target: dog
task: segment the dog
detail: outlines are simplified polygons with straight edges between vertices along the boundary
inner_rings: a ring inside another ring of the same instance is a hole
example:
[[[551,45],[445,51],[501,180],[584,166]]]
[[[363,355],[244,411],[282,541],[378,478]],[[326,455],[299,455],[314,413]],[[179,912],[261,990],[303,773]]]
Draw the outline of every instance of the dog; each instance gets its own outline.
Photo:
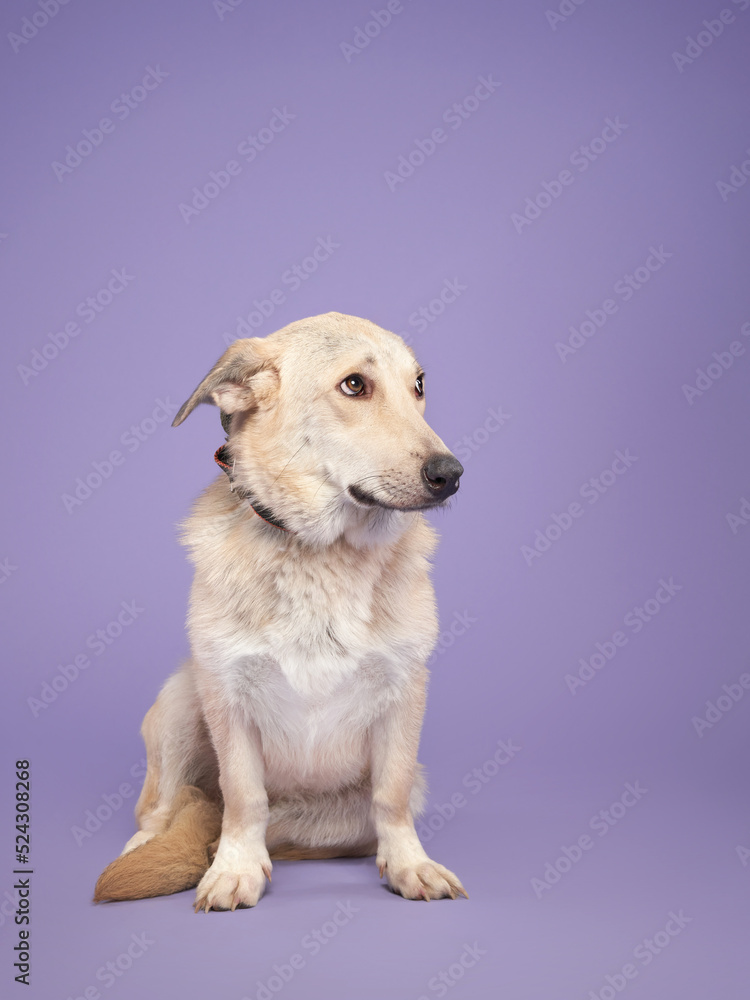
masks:
[[[272,860],[373,856],[390,889],[406,898],[427,900],[468,895],[457,876],[427,856],[413,825],[425,806],[425,778],[417,757],[428,679],[426,662],[437,642],[438,624],[429,567],[437,536],[421,512],[443,506],[458,489],[463,467],[425,421],[425,377],[412,349],[398,336],[358,317],[329,313],[293,323],[264,338],[239,339],[231,345],[176,414],[176,427],[202,402],[218,405],[227,442],[214,455],[222,472],[198,499],[182,533],[196,570],[189,603],[190,660],[167,680],[142,723],[148,769],[135,812],[139,830],[97,881],[94,901],[144,898],[196,887],[195,912],[255,906],[271,878]]]

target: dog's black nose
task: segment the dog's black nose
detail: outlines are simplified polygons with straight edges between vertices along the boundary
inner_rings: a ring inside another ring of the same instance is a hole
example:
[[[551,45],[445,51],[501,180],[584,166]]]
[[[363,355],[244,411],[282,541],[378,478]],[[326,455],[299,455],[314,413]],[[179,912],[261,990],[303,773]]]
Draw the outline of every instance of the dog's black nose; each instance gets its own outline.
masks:
[[[459,481],[464,469],[458,460],[452,454],[441,454],[430,457],[423,467],[422,472],[425,481],[431,492],[436,498],[445,499],[456,493],[459,488]]]

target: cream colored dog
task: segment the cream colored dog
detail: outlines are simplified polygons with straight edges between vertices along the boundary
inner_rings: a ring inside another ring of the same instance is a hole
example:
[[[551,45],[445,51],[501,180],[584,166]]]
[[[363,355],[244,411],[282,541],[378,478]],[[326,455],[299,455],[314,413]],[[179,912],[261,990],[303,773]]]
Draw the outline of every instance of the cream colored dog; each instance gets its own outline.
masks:
[[[183,530],[195,569],[188,620],[192,658],[167,681],[143,723],[149,769],[136,809],[139,830],[97,882],[95,900],[149,897],[197,885],[196,910],[256,905],[271,874],[271,859],[374,855],[392,890],[411,900],[466,895],[458,877],[426,855],[413,825],[424,805],[425,786],[417,756],[428,674],[425,664],[435,644],[438,627],[428,562],[436,537],[420,511],[440,506],[457,490],[463,468],[424,420],[424,375],[412,352],[399,337],[362,319],[331,313],[291,324],[264,339],[240,339],[230,347],[175,416],[176,426],[201,402],[217,404],[229,440],[216,457],[224,473],[203,492]]]

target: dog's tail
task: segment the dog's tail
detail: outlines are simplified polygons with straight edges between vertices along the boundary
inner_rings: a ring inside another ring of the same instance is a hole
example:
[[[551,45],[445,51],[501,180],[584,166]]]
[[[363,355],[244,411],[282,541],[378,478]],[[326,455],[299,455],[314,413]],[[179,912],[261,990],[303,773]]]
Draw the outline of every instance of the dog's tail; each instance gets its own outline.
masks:
[[[209,868],[221,830],[222,814],[219,805],[209,799],[199,788],[187,785],[182,788],[176,798],[166,830],[117,858],[106,868],[97,881],[93,898],[95,902],[131,900],[170,894],[195,887]],[[362,857],[376,854],[377,841],[336,846],[303,846],[284,841],[274,842],[273,831],[271,827],[269,853],[272,860],[328,859],[342,857]]]
[[[177,795],[170,819],[165,831],[115,859],[100,876],[96,884],[94,895],[94,902],[129,900],[170,894],[195,887],[210,866],[209,846],[218,839],[221,829],[221,810],[217,804],[209,800],[201,790],[193,786],[184,786]]]

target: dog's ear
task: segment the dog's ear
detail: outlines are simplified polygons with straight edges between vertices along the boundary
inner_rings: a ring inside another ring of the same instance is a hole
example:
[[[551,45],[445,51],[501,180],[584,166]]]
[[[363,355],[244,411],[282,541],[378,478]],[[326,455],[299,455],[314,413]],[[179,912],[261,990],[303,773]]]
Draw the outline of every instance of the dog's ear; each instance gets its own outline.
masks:
[[[249,338],[235,341],[221,357],[176,414],[171,426],[180,425],[197,405],[206,402],[212,403],[220,407],[222,414],[230,414],[252,408],[254,400],[251,379],[267,366],[268,360],[263,348],[262,338]]]

